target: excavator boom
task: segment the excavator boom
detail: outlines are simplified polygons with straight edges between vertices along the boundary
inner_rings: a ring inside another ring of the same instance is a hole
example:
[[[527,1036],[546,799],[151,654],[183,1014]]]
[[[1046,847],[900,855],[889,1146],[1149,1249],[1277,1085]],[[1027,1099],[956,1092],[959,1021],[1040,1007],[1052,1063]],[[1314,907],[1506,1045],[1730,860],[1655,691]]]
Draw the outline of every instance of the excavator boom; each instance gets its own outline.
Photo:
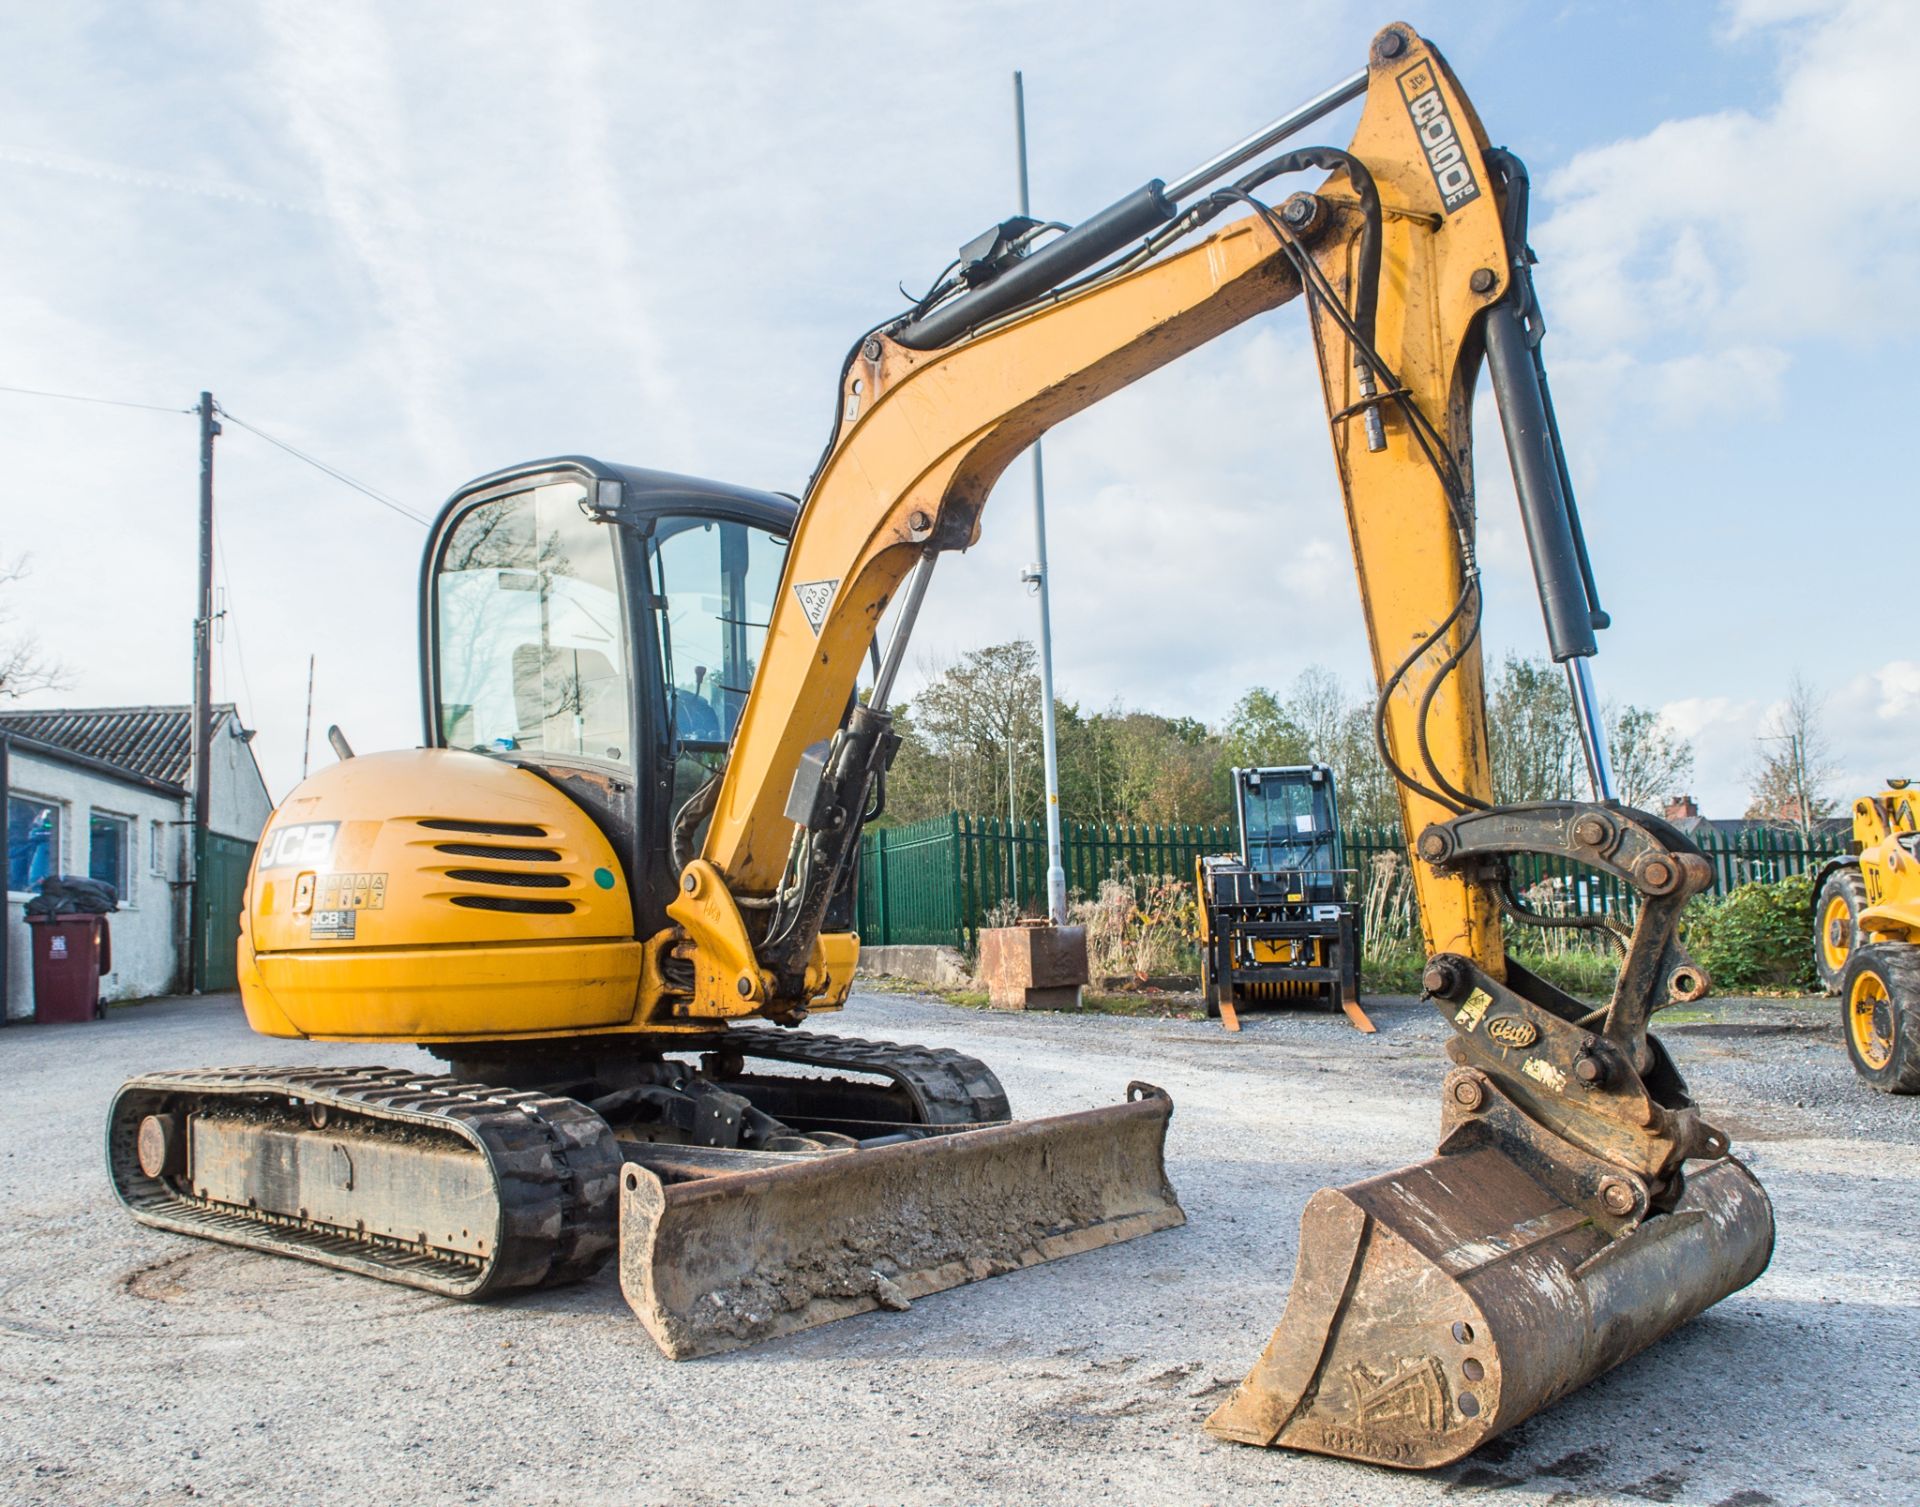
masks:
[[[1317,1197],[1306,1212],[1294,1302],[1246,1384],[1208,1422],[1218,1436],[1412,1466],[1444,1464],[1757,1276],[1772,1250],[1767,1198],[1700,1112],[1647,1024],[1654,1009],[1704,994],[1707,980],[1676,938],[1681,907],[1709,882],[1706,864],[1680,832],[1616,802],[1587,662],[1608,616],[1600,609],[1547,386],[1526,234],[1527,178],[1516,157],[1494,148],[1443,58],[1405,25],[1376,35],[1368,69],[1295,114],[1293,122],[1365,93],[1352,144],[1278,151],[1285,124],[1174,185],[1153,182],[1024,260],[1016,251],[857,343],[843,370],[835,429],[802,509],[755,690],[710,805],[711,823],[675,918],[702,939],[701,1004],[804,1010],[803,969],[824,894],[843,881],[870,788],[892,752],[885,691],[934,559],[971,543],[998,475],[1050,426],[1251,318],[1301,297],[1310,315],[1377,683],[1376,747],[1396,778],[1428,953],[1426,993],[1454,1027],[1439,1154],[1419,1166]],[[1491,801],[1470,418],[1481,365],[1490,369],[1553,657],[1566,666],[1595,799],[1503,809]],[[1538,923],[1509,885],[1511,859],[1528,852],[1571,858],[1618,877],[1639,901],[1612,1002],[1595,1011],[1535,978],[1507,956],[1505,926]],[[848,717],[856,673],[903,581],[911,584],[875,694]],[[1274,205],[1267,184],[1315,168],[1332,176]],[[1113,245],[1145,236],[1136,252],[1087,271]]]

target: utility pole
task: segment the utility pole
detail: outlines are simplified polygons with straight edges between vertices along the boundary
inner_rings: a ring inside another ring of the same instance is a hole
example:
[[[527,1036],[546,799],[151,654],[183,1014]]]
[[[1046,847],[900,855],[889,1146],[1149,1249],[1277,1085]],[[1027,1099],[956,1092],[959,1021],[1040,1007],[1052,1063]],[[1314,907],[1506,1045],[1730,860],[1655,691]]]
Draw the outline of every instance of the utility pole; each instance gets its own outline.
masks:
[[[311,737],[315,660],[316,656],[310,653],[306,703],[305,726],[303,737],[303,751],[301,777],[302,782],[308,777]]]
[[[188,976],[191,993],[203,991],[206,907],[202,886],[206,860],[211,786],[210,756],[211,730],[211,643],[213,620],[213,472],[214,438],[221,433],[211,393],[202,391],[197,409],[200,435],[198,592],[194,628],[194,695],[191,715],[192,831],[188,937]]]
[[[1035,561],[1023,574],[1023,581],[1036,586],[1039,617],[1039,662],[1042,708],[1042,733],[1048,856],[1047,885],[1048,915],[1055,926],[1067,922],[1066,883],[1062,855],[1057,746],[1051,644],[1050,607],[1042,448],[1037,438],[1032,448]],[[1017,69],[1013,76],[1020,214],[1030,216],[1030,202],[1023,78]]]

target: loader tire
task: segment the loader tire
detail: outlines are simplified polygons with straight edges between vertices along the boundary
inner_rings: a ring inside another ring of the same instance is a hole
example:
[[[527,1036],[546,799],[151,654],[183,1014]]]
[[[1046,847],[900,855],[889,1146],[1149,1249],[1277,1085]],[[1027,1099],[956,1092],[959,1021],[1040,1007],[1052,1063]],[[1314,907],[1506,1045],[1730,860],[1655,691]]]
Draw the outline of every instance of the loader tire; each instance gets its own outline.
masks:
[[[1813,951],[1816,970],[1826,994],[1838,994],[1848,962],[1859,944],[1857,916],[1868,902],[1863,877],[1857,865],[1848,864],[1837,868],[1827,877],[1815,899]]]
[[[1896,942],[1860,946],[1848,962],[1841,983],[1841,1023],[1849,1054],[1858,1075],[1873,1089],[1892,1094],[1920,1094],[1920,945]]]
[[[1223,979],[1220,963],[1213,941],[1210,939],[1202,943],[1200,951],[1201,971],[1201,990],[1205,1017],[1209,1019],[1220,1019],[1220,1002]]]

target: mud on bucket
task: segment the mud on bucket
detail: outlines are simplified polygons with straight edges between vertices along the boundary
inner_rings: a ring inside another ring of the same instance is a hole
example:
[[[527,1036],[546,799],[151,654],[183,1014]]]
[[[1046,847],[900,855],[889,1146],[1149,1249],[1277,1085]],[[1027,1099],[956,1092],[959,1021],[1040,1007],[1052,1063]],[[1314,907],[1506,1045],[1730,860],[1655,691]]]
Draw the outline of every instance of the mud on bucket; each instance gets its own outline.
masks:
[[[1524,1170],[1506,1146],[1487,1138],[1380,1177],[1316,1193],[1304,1211],[1296,1271],[1283,1318],[1248,1377],[1206,1423],[1220,1439],[1299,1449],[1411,1469],[1445,1466],[1655,1341],[1761,1274],[1773,1250],[1772,1207],[1756,1179],[1736,1160],[1694,1163],[1675,1207],[1610,1236],[1601,1218],[1572,1204]]]

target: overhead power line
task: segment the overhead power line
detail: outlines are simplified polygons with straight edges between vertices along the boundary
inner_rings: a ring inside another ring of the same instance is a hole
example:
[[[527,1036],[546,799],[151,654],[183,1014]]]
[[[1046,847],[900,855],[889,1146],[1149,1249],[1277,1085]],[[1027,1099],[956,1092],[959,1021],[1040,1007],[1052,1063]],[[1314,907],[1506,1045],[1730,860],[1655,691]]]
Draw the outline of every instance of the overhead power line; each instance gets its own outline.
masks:
[[[223,406],[215,405],[220,416],[390,510],[424,527],[430,525],[431,519],[407,505],[232,413]],[[199,411],[193,407],[180,407],[0,384],[0,392],[162,413],[192,415]]]
[[[191,407],[185,408],[63,392],[4,385],[0,385],[1,392],[101,405],[173,414],[194,414],[197,410]]]
[[[222,405],[216,409],[222,417],[376,502],[424,527],[430,524],[430,519],[388,495],[358,480],[337,468],[233,414]]]

